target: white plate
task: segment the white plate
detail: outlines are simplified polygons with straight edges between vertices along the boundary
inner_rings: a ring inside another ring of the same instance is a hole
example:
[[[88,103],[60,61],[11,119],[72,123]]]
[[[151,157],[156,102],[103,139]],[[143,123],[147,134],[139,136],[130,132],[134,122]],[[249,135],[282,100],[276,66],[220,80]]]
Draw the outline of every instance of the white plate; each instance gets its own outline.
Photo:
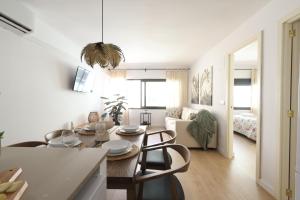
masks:
[[[139,132],[143,130],[140,128],[136,129],[138,130],[132,131],[127,131],[123,129],[120,129],[120,132],[128,134],[138,133]]]
[[[61,137],[58,137],[54,138],[48,142],[48,146],[51,147],[65,147],[65,146],[62,141],[62,138]],[[74,141],[73,145],[71,146],[76,146],[82,143],[83,142],[79,139],[77,137]]]
[[[129,147],[127,150],[121,153],[113,154],[108,153],[107,156],[113,157],[116,156],[124,155],[128,153],[132,150],[132,147]]]
[[[102,148],[105,148],[109,150],[108,154],[114,154],[123,153],[128,150],[129,146],[130,148],[132,144],[129,141],[125,140],[112,140],[107,142],[106,142],[102,144]]]
[[[83,130],[88,131],[95,131],[95,127],[84,127]]]
[[[139,126],[135,125],[129,125],[127,126],[123,126],[121,129],[127,132],[134,132],[138,130],[139,128]]]

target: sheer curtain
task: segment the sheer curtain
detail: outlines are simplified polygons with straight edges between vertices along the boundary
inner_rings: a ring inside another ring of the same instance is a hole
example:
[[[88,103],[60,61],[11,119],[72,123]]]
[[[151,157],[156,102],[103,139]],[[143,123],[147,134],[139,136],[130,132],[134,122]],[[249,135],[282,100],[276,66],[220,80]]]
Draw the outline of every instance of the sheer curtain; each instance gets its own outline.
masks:
[[[182,108],[183,106],[187,106],[188,100],[188,71],[186,70],[179,70],[177,71],[173,70],[169,70],[171,71],[166,71],[167,95],[166,108]]]
[[[111,79],[110,80],[110,91],[111,95],[116,94],[127,95],[125,94],[126,88],[126,83],[127,71],[125,70],[112,70],[108,72],[110,73],[109,74]]]
[[[125,70],[111,70],[109,73],[111,79],[110,80],[110,86],[109,84],[110,90],[110,95],[119,94],[126,97],[127,99],[127,83],[126,79],[127,75],[127,71]],[[122,123],[125,124],[129,124],[129,116],[127,105],[126,104],[124,105],[127,109],[127,110],[123,111],[123,116]]]

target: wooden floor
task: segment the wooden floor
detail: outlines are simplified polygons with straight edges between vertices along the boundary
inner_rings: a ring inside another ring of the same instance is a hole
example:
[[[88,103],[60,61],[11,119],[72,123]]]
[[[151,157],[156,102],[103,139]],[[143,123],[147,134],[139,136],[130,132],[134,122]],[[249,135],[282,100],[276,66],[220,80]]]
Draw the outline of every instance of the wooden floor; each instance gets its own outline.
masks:
[[[234,140],[234,147],[235,157],[232,161],[225,158],[216,151],[212,150],[207,151],[197,150],[191,150],[192,161],[188,172],[177,175],[181,182],[184,189],[186,200],[273,200],[273,198],[255,183],[255,144],[247,139],[238,135],[235,135]],[[108,200],[126,200],[126,195],[125,191],[119,190],[108,190]]]
[[[234,134],[234,140],[233,144],[234,158],[233,162],[234,162],[240,165],[240,167],[244,169],[245,173],[247,173],[249,177],[250,177],[255,180],[256,174],[256,144],[253,140],[249,139],[244,136],[237,133],[238,134]]]

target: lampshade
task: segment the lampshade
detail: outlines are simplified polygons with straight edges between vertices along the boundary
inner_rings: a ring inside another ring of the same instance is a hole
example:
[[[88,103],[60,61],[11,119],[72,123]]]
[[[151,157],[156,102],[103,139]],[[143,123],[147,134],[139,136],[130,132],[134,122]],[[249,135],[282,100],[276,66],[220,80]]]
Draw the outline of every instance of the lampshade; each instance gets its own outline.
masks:
[[[93,68],[95,64],[99,64],[100,67],[109,69],[111,68],[115,68],[119,65],[122,60],[125,61],[125,58],[123,53],[121,49],[117,45],[111,44],[105,44],[103,41],[103,0],[101,0],[102,2],[102,19],[101,17],[102,23],[102,41],[100,42],[94,43],[90,43],[85,46],[81,52],[81,62],[83,57],[85,61],[85,62]]]
[[[84,47],[81,53],[81,60],[83,56],[84,60],[85,58],[86,63],[92,67],[96,64],[98,64],[103,68],[113,68],[113,69],[118,66],[120,62],[125,60],[124,57],[122,50],[117,45],[111,44],[104,44],[103,42],[100,42],[96,43],[90,43]]]

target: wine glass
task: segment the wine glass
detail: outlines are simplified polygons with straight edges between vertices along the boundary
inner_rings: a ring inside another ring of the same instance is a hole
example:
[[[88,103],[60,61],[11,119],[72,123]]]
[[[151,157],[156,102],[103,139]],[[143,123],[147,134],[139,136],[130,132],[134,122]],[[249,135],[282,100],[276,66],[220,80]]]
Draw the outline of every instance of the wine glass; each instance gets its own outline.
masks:
[[[74,131],[70,130],[63,130],[61,136],[63,145],[66,147],[73,147],[76,141],[76,136]]]

